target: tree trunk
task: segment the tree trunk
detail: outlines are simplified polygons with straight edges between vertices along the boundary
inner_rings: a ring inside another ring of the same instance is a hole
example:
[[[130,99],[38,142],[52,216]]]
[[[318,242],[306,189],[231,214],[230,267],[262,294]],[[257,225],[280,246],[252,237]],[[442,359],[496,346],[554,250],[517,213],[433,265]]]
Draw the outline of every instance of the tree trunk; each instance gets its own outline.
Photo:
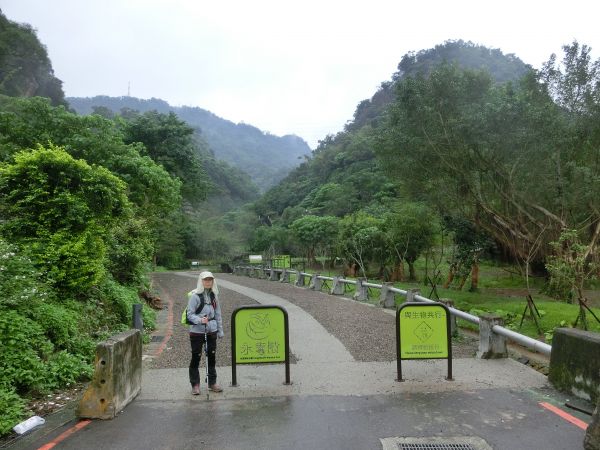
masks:
[[[453,281],[455,274],[456,270],[456,266],[455,264],[451,264],[449,270],[447,279],[443,286],[444,289],[448,289],[449,287]]]
[[[471,275],[471,286],[469,290],[472,292],[474,292],[478,290],[479,273],[479,265],[477,260],[476,259],[472,266]]]
[[[468,274],[463,276],[458,287],[458,290],[461,291],[463,289],[464,285],[465,284],[468,277]]]
[[[357,264],[354,262],[350,263],[349,263],[344,271],[344,276],[349,277],[356,277],[356,274]]]
[[[414,262],[408,261],[409,271],[409,280],[414,281],[416,280],[415,270],[414,266]]]
[[[390,281],[404,281],[404,266],[402,261],[399,261],[394,267],[393,271],[392,272]]]

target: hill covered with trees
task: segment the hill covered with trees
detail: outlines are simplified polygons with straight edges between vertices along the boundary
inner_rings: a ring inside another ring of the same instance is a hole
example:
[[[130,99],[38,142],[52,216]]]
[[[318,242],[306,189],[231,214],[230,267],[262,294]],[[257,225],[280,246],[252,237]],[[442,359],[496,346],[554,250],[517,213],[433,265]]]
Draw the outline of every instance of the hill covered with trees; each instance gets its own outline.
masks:
[[[281,137],[266,133],[251,125],[241,123],[235,124],[199,107],[174,107],[162,100],[154,98],[146,100],[132,97],[119,97],[97,96],[90,98],[66,98],[71,107],[81,114],[90,114],[95,111],[116,114],[132,110],[141,112],[156,111],[163,113],[173,112],[195,130],[196,136],[199,140],[204,140],[213,153],[214,157],[248,173],[253,181],[262,191],[274,185],[283,178],[306,157],[312,153],[307,143],[297,136],[289,135]]]
[[[451,236],[454,250],[447,256],[450,268],[445,284],[463,285],[469,273],[472,277],[471,289],[477,289],[478,260],[485,255],[507,258],[520,264],[524,272],[538,271],[548,276],[547,290],[560,298],[581,297],[583,285],[598,275],[600,226],[598,146],[600,133],[600,62],[591,60],[589,47],[575,42],[564,47],[562,61],[553,54],[541,70],[535,71],[515,56],[462,41],[454,41],[404,56],[390,82],[384,82],[371,99],[361,102],[345,130],[321,141],[312,158],[290,173],[279,185],[269,190],[253,206],[262,223],[249,241],[250,252],[301,252],[314,261],[315,254],[343,258],[352,274],[357,270],[389,279],[403,278],[405,263],[413,279],[413,262],[443,236]]]
[[[34,30],[28,24],[20,24],[10,21],[0,12],[0,94],[11,96],[40,96],[50,98],[53,105],[65,104],[64,93],[62,89],[62,81],[55,77],[46,49],[39,40]]]

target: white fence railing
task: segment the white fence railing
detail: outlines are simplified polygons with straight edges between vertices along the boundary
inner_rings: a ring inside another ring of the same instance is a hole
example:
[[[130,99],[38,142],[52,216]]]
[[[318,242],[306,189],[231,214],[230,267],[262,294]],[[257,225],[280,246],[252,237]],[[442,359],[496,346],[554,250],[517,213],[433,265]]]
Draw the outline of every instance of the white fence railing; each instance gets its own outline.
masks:
[[[336,285],[353,285],[357,288],[367,288],[366,295],[368,297],[368,288],[381,290],[383,295],[385,291],[403,296],[411,301],[426,302],[433,302],[435,301],[417,294],[391,286],[367,282],[363,280],[350,280],[339,277],[329,277],[288,269],[268,268],[260,266],[234,266],[234,274],[259,277],[273,280],[289,282],[289,276],[293,273],[296,277],[295,285],[321,290],[324,282],[330,282]],[[491,331],[515,343],[550,357],[552,346],[516,332],[499,325],[494,325]],[[476,316],[449,306],[450,313],[457,318],[479,325],[481,319]],[[380,304],[389,307],[396,307],[389,302],[384,298],[380,298]],[[330,287],[330,293],[334,293],[334,287]],[[311,280],[308,284],[307,279]]]

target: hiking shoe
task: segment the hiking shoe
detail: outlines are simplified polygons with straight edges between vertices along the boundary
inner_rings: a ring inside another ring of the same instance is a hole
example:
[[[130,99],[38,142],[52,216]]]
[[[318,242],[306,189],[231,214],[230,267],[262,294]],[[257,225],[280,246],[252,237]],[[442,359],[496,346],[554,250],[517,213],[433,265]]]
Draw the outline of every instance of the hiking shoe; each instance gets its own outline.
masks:
[[[200,395],[200,385],[198,384],[194,384],[192,388],[192,395]]]
[[[222,392],[223,390],[223,389],[220,385],[216,384],[213,384],[209,386],[209,389],[214,392]]]

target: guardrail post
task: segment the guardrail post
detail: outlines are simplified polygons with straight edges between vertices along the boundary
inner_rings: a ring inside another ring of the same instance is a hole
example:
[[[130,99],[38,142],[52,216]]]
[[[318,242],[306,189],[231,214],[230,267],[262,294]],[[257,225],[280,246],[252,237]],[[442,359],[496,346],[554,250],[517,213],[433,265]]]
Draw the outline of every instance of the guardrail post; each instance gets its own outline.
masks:
[[[455,337],[458,336],[458,331],[457,320],[456,316],[451,314],[450,316],[451,336]],[[445,305],[449,308],[453,308],[454,306],[453,300],[446,298],[440,298],[439,302],[444,304]]]
[[[395,293],[388,289],[393,286],[393,282],[384,282],[382,285],[379,303],[381,307],[388,308],[396,308],[395,299]]]
[[[488,313],[480,316],[479,329],[479,349],[477,353],[477,357],[483,359],[490,359],[507,358],[507,351],[506,338],[493,332],[492,328],[496,325],[503,326],[504,321],[501,315]]]
[[[415,302],[415,295],[420,295],[420,290],[416,288],[410,288],[412,289],[408,289],[407,292],[405,302]]]
[[[289,283],[290,281],[290,274],[288,270],[284,268],[282,271],[281,277],[279,281],[282,283]]]
[[[279,275],[276,269],[271,268],[270,271],[269,280],[272,281],[278,281],[279,279]]]
[[[356,290],[353,296],[353,299],[359,301],[368,301],[368,287],[364,286],[364,283],[368,280],[365,278],[357,278]]]
[[[305,275],[299,270],[297,270],[297,277],[295,282],[295,286],[302,287],[306,286],[305,285]]]
[[[143,305],[138,303],[135,304],[133,304],[132,317],[133,324],[132,328],[139,330],[142,334],[144,330],[143,323],[143,318],[142,313]]]
[[[330,294],[335,295],[343,295],[344,293],[344,284],[340,282],[341,277],[337,276],[334,276],[333,279],[332,283],[332,287],[330,291]]]
[[[312,275],[311,280],[309,286],[310,289],[313,289],[317,291],[320,291],[322,287],[323,281],[317,277],[321,275],[317,273],[316,273]]]

